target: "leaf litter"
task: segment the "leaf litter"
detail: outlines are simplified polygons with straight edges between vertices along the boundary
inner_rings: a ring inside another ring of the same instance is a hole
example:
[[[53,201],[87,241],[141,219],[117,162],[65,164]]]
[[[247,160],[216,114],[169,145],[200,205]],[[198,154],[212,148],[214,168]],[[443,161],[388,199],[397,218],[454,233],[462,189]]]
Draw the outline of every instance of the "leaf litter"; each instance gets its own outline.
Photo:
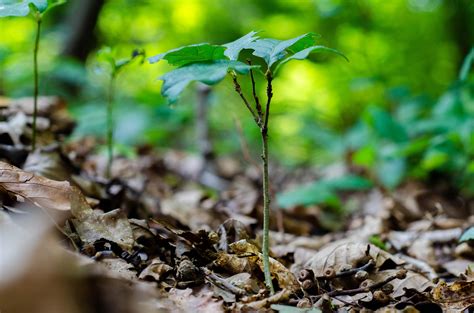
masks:
[[[261,250],[261,200],[259,172],[246,169],[233,159],[216,161],[217,173],[226,188],[214,189],[202,181],[200,160],[183,152],[171,151],[160,155],[145,147],[138,147],[136,159],[117,158],[112,169],[112,179],[104,178],[106,159],[94,152],[95,139],[87,138],[65,144],[62,140],[72,129],[74,122],[67,114],[64,103],[56,98],[43,98],[40,102],[40,114],[46,127],[38,129],[42,148],[34,152],[27,150],[31,133],[30,124],[21,122],[31,118],[30,99],[14,100],[2,99],[0,113],[7,124],[0,125],[3,140],[0,151],[0,227],[2,252],[0,256],[0,312],[7,312],[134,312],[223,312],[230,311],[339,312],[371,310],[384,313],[399,310],[410,312],[460,312],[472,309],[474,301],[474,255],[469,230],[474,221],[472,215],[454,199],[420,184],[409,182],[395,191],[381,191],[377,187],[352,191],[341,196],[341,204],[355,203],[356,208],[351,215],[339,215],[330,202],[302,206],[292,205],[284,209],[274,207],[271,240],[271,271],[277,291],[272,296],[265,290]],[[283,191],[301,181],[302,175],[288,173],[274,165],[274,172],[285,178],[275,182],[275,191]],[[338,217],[337,224],[324,219]],[[321,171],[309,175],[321,178]]]

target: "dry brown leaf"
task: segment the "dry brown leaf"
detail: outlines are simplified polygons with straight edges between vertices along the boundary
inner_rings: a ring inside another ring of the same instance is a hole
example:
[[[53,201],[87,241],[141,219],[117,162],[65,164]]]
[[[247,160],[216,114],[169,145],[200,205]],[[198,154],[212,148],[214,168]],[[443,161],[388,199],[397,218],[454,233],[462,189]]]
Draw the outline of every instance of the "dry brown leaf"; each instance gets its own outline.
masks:
[[[270,257],[270,271],[273,276],[277,279],[280,288],[288,290],[294,292],[300,289],[300,286],[296,278],[293,273],[288,270],[285,266],[278,261]],[[254,258],[254,262],[258,265],[263,273],[263,255],[261,254],[256,246],[250,243],[245,240],[241,240],[231,244],[230,247],[237,255],[243,256],[248,255],[253,255],[249,258]]]
[[[172,288],[169,293],[169,299],[172,300],[177,307],[178,308],[170,312],[188,312],[201,313],[214,312],[212,313],[224,312],[223,303],[222,301],[218,301],[212,298],[213,292],[209,290],[204,289],[197,293],[198,294],[193,294],[193,290],[189,288],[183,290]]]
[[[160,281],[164,275],[168,274],[169,272],[173,270],[173,268],[158,258],[156,258],[140,273],[139,278],[142,279],[147,279],[152,278],[153,280]]]
[[[461,312],[468,308],[473,306],[474,302],[474,281],[458,281],[448,284],[441,280],[431,293],[434,301],[438,304],[442,306],[445,311],[450,312]]]
[[[126,250],[130,251],[134,243],[134,238],[132,228],[124,212],[120,208],[106,213],[102,213],[99,211],[88,210],[79,212],[81,213],[71,220],[73,223],[76,230],[82,241],[86,243],[94,243],[95,241],[103,238],[112,241],[116,243]]]
[[[337,272],[348,265],[355,267],[366,263],[371,259],[375,262],[375,266],[378,268],[384,264],[385,262],[390,260],[396,264],[402,264],[405,262],[399,258],[388,253],[373,245],[360,243],[348,242],[336,242],[327,246],[314,255],[305,265],[305,268],[311,268],[316,276],[324,276],[325,271],[330,268]]]
[[[54,209],[56,210],[67,211],[71,209],[71,197],[74,192],[69,182],[65,181],[56,181],[24,171],[16,167],[4,162],[0,162],[0,188],[17,197],[17,199],[21,201],[26,199],[37,206],[46,209]]]
[[[420,292],[424,291],[428,288],[435,285],[426,277],[418,273],[411,271],[407,271],[407,276],[403,279],[395,279],[389,283],[394,287],[390,297],[397,298],[403,296],[405,293],[405,289],[414,289]],[[385,270],[369,276],[372,281],[377,282],[384,280],[395,275],[399,270]]]

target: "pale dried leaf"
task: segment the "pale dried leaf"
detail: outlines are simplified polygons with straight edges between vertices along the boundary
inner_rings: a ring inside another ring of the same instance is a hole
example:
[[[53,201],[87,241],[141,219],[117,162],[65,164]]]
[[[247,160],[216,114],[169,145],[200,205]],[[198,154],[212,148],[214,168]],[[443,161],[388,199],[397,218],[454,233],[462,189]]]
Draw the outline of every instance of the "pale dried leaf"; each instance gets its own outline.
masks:
[[[91,210],[82,213],[72,220],[76,230],[82,241],[89,243],[94,243],[95,241],[103,238],[112,241],[116,243],[126,250],[130,250],[134,244],[134,240],[132,228],[124,212],[118,209],[105,213]]]
[[[466,309],[473,306],[474,300],[474,281],[458,281],[448,284],[444,281],[440,281],[436,287],[432,290],[431,294],[435,302],[443,307],[444,311],[449,312],[462,312]]]
[[[407,271],[407,276],[403,279],[396,279],[390,282],[394,288],[391,297],[396,298],[403,296],[405,293],[405,289],[414,289],[421,292],[425,291],[428,287],[432,287],[435,285],[428,278],[418,273],[411,271]],[[399,270],[385,270],[370,276],[370,278],[375,282],[383,281],[384,280],[395,275]]]
[[[277,279],[280,288],[285,289],[292,291],[296,291],[300,289],[300,286],[296,278],[293,273],[288,270],[285,266],[278,261],[270,257],[270,271],[273,276]],[[245,256],[246,255],[253,255],[256,263],[260,268],[263,273],[263,255],[261,254],[256,246],[250,243],[245,240],[241,240],[231,244],[230,247],[237,255]]]
[[[173,270],[173,268],[158,258],[153,260],[152,261],[140,274],[139,277],[141,279],[145,279],[152,278],[153,280],[160,281],[164,275],[168,274],[169,272]]]
[[[214,312],[212,313],[224,312],[223,303],[222,301],[218,301],[212,298],[213,292],[208,290],[203,290],[197,294],[193,294],[193,290],[189,288],[183,290],[174,288],[169,291],[169,299],[172,300],[177,307],[177,309],[171,312],[188,312],[201,313]]]
[[[324,276],[324,272],[328,269],[331,268],[338,272],[344,267],[348,265],[355,267],[366,263],[371,259],[375,262],[375,266],[378,268],[383,265],[387,261],[391,261],[396,264],[400,264],[405,263],[401,259],[388,253],[373,245],[360,243],[346,242],[337,242],[327,246],[314,255],[305,265],[306,268],[311,268],[316,276]]]
[[[24,171],[16,167],[4,162],[0,162],[0,188],[15,196],[20,200],[26,199],[37,206],[46,209],[52,209],[56,210],[67,211],[71,209],[71,197],[74,192],[69,182],[65,181],[56,181]]]

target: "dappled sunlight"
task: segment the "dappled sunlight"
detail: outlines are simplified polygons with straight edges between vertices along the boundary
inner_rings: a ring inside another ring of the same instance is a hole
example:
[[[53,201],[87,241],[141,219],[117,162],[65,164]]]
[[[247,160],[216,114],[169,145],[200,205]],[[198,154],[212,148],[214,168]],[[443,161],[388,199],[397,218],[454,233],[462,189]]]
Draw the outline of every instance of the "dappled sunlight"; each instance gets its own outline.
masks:
[[[191,31],[197,27],[202,24],[204,16],[203,6],[196,1],[190,0],[182,0],[178,1],[174,1],[173,4],[171,16],[172,23],[174,24],[175,30],[179,33],[185,33]]]

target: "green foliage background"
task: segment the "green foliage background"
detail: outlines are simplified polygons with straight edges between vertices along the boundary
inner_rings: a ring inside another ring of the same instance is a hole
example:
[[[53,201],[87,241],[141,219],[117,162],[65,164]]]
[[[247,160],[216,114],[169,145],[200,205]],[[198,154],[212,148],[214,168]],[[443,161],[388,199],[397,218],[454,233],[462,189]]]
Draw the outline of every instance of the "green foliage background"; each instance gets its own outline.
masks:
[[[384,112],[392,113],[398,110],[402,102],[415,102],[430,106],[453,85],[468,48],[474,43],[474,23],[466,17],[474,16],[474,4],[467,0],[398,0],[388,1],[366,0],[347,1],[337,0],[162,0],[158,1],[130,0],[112,0],[106,2],[100,14],[96,30],[100,46],[111,46],[118,57],[128,57],[134,48],[144,48],[150,56],[180,46],[198,42],[221,43],[229,42],[253,30],[262,30],[264,36],[286,39],[311,31],[322,35],[320,43],[338,49],[350,59],[350,63],[322,54],[311,57],[314,62],[293,62],[283,68],[276,81],[271,130],[271,148],[279,162],[290,165],[341,160],[347,147],[342,135],[361,120],[366,121],[374,114],[383,119]],[[122,144],[150,143],[160,148],[194,149],[193,110],[196,96],[192,89],[173,107],[169,107],[160,95],[160,86],[156,78],[171,68],[165,62],[151,66],[136,63],[124,71],[118,81],[116,138]],[[72,111],[80,121],[75,135],[94,134],[103,137],[105,126],[104,75],[99,71],[95,53],[90,54],[84,67],[75,61],[61,58],[60,53],[65,40],[71,34],[65,23],[71,15],[72,0],[45,19],[40,58],[42,94],[58,94],[68,99]],[[32,91],[31,53],[35,26],[29,19],[7,18],[0,20],[0,93],[10,97],[29,96]],[[234,92],[230,81],[218,86],[212,96],[211,125],[218,153],[240,155],[239,136],[233,116],[243,119],[244,133],[251,146],[259,140],[258,131]],[[64,88],[64,81],[80,89],[76,95]],[[353,145],[360,154],[369,149],[363,144]],[[394,126],[390,131],[403,137],[403,131]],[[265,92],[262,83],[261,96]]]

